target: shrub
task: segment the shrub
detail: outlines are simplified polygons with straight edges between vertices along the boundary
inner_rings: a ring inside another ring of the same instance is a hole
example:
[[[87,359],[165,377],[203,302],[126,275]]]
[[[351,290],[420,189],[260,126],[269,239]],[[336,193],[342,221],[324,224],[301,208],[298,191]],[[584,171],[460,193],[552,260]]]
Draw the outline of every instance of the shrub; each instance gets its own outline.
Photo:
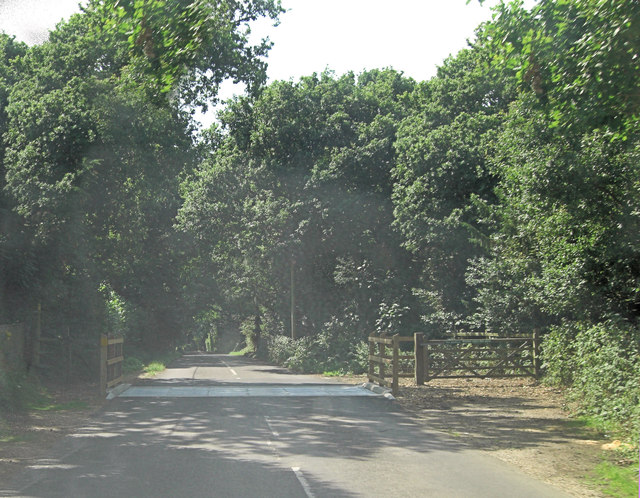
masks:
[[[295,371],[309,373],[338,372],[343,374],[350,373],[361,373],[366,371],[368,363],[368,347],[367,342],[358,337],[357,333],[350,333],[342,327],[340,323],[334,320],[326,324],[324,330],[315,337],[305,337],[294,340],[286,336],[280,335],[270,337],[267,344],[269,360]]]
[[[554,328],[545,340],[543,350],[545,366],[547,370],[547,377],[552,383],[570,385],[569,399],[577,403],[579,414],[597,417],[603,424],[626,435],[637,434],[640,429],[640,330],[632,324],[618,317],[614,317],[598,324],[579,323],[574,325]]]
[[[125,374],[133,373],[141,371],[144,367],[144,364],[139,358],[131,356],[133,357],[128,357],[124,359],[122,367]]]

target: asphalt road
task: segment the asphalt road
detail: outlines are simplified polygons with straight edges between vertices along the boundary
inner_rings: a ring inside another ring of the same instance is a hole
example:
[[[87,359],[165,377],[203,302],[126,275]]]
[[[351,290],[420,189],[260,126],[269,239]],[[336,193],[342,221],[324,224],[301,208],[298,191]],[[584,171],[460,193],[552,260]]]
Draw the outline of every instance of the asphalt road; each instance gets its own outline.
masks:
[[[156,378],[137,385],[110,402],[91,425],[64,439],[49,457],[31,468],[10,485],[0,484],[0,496],[65,497],[302,497],[403,497],[558,497],[566,495],[485,454],[468,449],[463,442],[427,428],[413,420],[391,400],[313,376],[292,375],[287,371],[241,358],[222,355],[186,355]]]

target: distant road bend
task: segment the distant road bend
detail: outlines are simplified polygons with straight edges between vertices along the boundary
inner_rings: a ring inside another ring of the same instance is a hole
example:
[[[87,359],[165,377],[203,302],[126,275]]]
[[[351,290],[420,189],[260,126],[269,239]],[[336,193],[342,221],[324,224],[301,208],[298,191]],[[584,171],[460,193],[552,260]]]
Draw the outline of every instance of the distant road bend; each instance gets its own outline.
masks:
[[[359,386],[352,386],[314,376],[294,375],[285,370],[240,357],[209,354],[185,355],[155,378],[138,383],[107,404],[106,408],[91,424],[64,439],[48,459],[31,468],[10,485],[0,484],[0,496],[59,497],[258,497],[262,498],[315,497],[560,497],[566,495],[511,468],[507,464],[466,447],[463,442],[422,426],[394,403]]]

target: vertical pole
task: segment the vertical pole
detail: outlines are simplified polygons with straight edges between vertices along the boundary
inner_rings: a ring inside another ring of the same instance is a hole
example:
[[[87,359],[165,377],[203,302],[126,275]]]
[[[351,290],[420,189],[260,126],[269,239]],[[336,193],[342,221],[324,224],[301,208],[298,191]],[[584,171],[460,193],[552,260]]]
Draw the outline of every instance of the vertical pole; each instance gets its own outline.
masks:
[[[374,368],[375,368],[375,364],[372,357],[375,357],[375,344],[374,340],[373,340],[375,336],[371,335],[368,339],[369,352],[368,367],[368,381],[373,383],[373,377],[375,373]]]
[[[539,329],[534,328],[533,333],[533,346],[532,350],[534,371],[535,377],[538,378],[540,377],[540,344]]]
[[[295,287],[294,268],[295,260],[291,257],[290,270],[291,304],[291,338],[295,340],[296,338],[295,308]]]
[[[424,384],[424,374],[425,376],[424,367],[425,367],[424,360],[424,348],[422,344],[423,342],[423,333],[414,333],[414,347],[415,369],[415,381],[418,386]]]
[[[392,393],[395,397],[398,393],[399,363],[399,335],[395,334],[392,338],[393,343],[392,364]]]
[[[103,334],[100,337],[100,345],[99,364],[100,371],[99,388],[99,392],[100,396],[104,396],[106,392],[107,386],[107,366],[108,344],[108,337]]]

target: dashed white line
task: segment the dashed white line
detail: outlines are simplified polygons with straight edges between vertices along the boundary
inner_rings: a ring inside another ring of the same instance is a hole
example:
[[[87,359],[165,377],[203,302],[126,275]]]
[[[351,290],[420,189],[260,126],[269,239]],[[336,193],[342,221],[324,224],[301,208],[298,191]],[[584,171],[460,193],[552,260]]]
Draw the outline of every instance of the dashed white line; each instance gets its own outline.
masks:
[[[220,361],[225,365],[235,377],[239,379],[240,378],[237,373],[234,369],[230,367],[230,365],[223,360]]]
[[[314,498],[314,495],[308,482],[299,467],[291,467],[291,469],[300,483],[305,493],[308,498]]]
[[[265,416],[266,417],[264,417],[268,427],[274,437],[278,438],[279,437],[279,433],[273,429],[273,427],[270,422],[269,418]]]

